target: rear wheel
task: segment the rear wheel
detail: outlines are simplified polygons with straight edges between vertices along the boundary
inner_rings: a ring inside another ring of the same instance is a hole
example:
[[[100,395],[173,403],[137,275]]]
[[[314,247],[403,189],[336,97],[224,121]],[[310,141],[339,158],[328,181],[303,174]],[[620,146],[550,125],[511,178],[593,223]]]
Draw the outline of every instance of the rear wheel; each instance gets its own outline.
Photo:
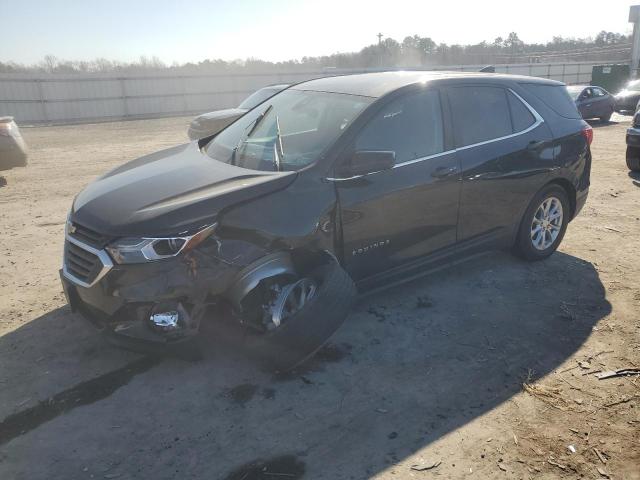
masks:
[[[298,278],[285,276],[267,285],[263,285],[258,293],[261,297],[260,306],[262,322],[262,331],[256,330],[249,332],[244,342],[250,354],[261,363],[281,372],[292,369],[313,355],[341,325],[349,312],[356,295],[356,288],[351,278],[335,261],[330,264],[321,266]]]
[[[608,123],[612,117],[613,111],[612,109],[608,114],[605,115],[600,117],[600,120],[605,123]]]
[[[632,171],[640,171],[640,147],[634,147],[628,146],[626,152],[626,161],[628,168]]]
[[[550,256],[558,247],[565,233],[570,216],[570,204],[565,190],[558,185],[549,185],[539,192],[534,198],[527,209],[522,219],[515,245],[515,250],[518,255],[527,260],[532,261],[542,260]]]

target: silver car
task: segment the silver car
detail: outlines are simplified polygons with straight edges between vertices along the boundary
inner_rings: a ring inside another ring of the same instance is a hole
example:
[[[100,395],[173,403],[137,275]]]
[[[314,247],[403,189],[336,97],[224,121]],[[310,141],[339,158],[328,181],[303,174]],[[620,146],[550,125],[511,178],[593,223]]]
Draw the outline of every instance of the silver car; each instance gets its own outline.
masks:
[[[0,171],[4,170],[8,170],[15,167],[21,167],[26,166],[27,160],[27,150],[26,145],[12,116],[2,116],[0,119]]]
[[[197,140],[217,133],[236,120],[250,110],[288,87],[288,84],[280,84],[265,87],[253,93],[247,98],[236,108],[220,110],[203,114],[195,118],[190,124],[188,131],[189,140]]]

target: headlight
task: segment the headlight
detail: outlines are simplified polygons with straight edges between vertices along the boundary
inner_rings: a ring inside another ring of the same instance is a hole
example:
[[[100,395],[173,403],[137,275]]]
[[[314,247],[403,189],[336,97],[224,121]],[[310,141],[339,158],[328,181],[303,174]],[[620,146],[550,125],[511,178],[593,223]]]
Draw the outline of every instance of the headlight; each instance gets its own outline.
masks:
[[[107,250],[115,261],[120,264],[129,264],[142,263],[174,257],[180,254],[191,250],[201,243],[212,234],[215,229],[216,224],[204,228],[192,235],[186,236],[159,238],[123,238],[118,240],[106,247]]]

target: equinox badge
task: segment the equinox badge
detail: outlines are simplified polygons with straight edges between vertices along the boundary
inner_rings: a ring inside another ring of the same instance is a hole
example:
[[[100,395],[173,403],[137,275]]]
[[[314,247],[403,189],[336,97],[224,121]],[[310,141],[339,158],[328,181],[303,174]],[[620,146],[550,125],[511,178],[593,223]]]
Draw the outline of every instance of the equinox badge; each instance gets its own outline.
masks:
[[[354,256],[366,253],[371,250],[388,245],[389,245],[390,241],[389,239],[385,239],[387,240],[382,240],[358,249],[353,249],[352,254],[352,256]]]

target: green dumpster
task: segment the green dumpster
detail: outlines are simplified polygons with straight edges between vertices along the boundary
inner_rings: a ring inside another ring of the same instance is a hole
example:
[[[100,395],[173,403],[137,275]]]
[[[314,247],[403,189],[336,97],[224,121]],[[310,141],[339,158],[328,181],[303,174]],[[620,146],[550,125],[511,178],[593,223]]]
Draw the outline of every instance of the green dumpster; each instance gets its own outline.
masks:
[[[603,87],[611,93],[614,94],[621,90],[630,78],[630,66],[627,64],[611,64],[607,65],[596,65],[592,67],[592,78],[591,85]]]

